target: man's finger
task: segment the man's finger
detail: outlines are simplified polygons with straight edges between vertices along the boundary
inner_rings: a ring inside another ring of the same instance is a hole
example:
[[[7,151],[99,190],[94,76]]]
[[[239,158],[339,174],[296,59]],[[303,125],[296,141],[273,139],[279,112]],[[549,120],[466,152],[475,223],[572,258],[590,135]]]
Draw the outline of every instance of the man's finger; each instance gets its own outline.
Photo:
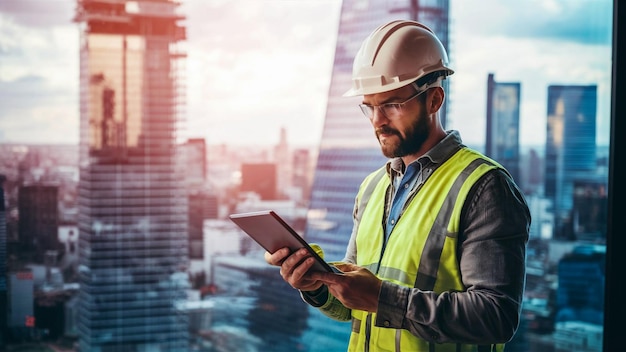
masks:
[[[343,272],[355,271],[356,270],[361,267],[358,267],[360,266],[350,263],[343,263],[339,262],[337,263],[333,263],[337,268]]]
[[[278,250],[273,253],[265,252],[264,257],[267,263],[271,264],[272,265],[280,266],[285,259],[290,253],[290,250],[286,247]]]
[[[338,283],[342,274],[329,273],[319,272],[314,272],[310,275],[312,279],[321,281],[325,283],[326,284],[333,284]]]

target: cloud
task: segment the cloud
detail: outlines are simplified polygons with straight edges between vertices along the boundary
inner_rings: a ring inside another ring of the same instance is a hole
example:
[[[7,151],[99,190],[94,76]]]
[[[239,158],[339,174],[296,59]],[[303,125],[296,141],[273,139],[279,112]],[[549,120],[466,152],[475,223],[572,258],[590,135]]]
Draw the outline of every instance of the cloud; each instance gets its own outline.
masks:
[[[453,128],[460,130],[467,143],[478,145],[484,145],[487,74],[494,73],[496,82],[521,82],[520,139],[523,144],[545,145],[548,85],[598,85],[597,129],[598,143],[607,144],[609,136],[610,102],[611,46],[605,45],[593,45],[577,42],[564,42],[557,45],[542,38],[514,38],[499,36],[475,36],[465,35],[457,43],[457,59],[454,66],[455,74],[451,76],[452,88],[450,100],[451,104],[449,119]]]
[[[188,135],[208,137],[210,142],[217,142],[224,138],[233,139],[226,131],[229,123],[237,127],[248,126],[248,135],[239,137],[242,142],[257,140],[267,144],[276,142],[280,127],[287,126],[296,140],[314,143],[319,139],[332,61],[340,1],[335,0],[283,1],[218,1],[191,0],[181,2],[188,34],[187,46]],[[15,103],[0,110],[3,141],[50,141],[54,135],[77,136],[75,120],[78,108],[78,26],[71,21],[75,4],[74,0],[10,0],[0,3],[0,83],[5,97],[15,97]],[[62,99],[66,102],[63,123],[49,123],[41,116],[48,116],[59,109],[55,102]],[[36,132],[50,124],[58,133]]]
[[[58,26],[64,26],[71,23],[76,5],[76,0],[4,0],[0,2],[0,12],[8,19],[24,27],[47,28]]]
[[[75,84],[67,79],[72,77],[78,84],[78,30],[73,24],[49,28],[35,28],[25,27],[10,21],[2,21],[4,15],[0,13],[0,59],[2,63],[0,67],[0,81],[11,81],[26,76],[40,76],[46,80],[50,80],[59,85]]]
[[[286,126],[290,143],[318,143],[322,128],[332,67],[341,0],[222,0],[183,0],[181,10],[186,16],[188,38],[186,42],[187,130],[183,133],[193,137],[206,137],[208,143],[233,142],[277,143],[280,128]],[[484,119],[486,79],[488,72],[494,72],[497,81],[518,81],[522,83],[522,137],[541,143],[545,126],[547,84],[598,84],[598,131],[608,139],[608,117],[610,100],[611,0],[589,0],[467,1],[451,0],[451,57],[456,73],[452,78],[450,119],[453,127],[458,126],[468,142],[483,143]],[[72,22],[75,0],[0,0],[0,91],[3,95],[3,105],[0,109],[0,139],[19,141],[15,136],[44,141],[65,136],[78,140],[78,26]]]
[[[25,76],[13,81],[6,82],[0,81],[0,95],[4,101],[0,106],[0,129],[3,133],[1,141],[33,143],[78,143],[78,129],[77,92],[70,87],[61,88],[51,85],[45,78],[38,76]]]
[[[465,30],[481,36],[504,36],[512,38],[542,38],[548,40],[562,42],[572,42],[584,44],[592,44],[611,45],[612,33],[612,1],[602,0],[543,0],[515,1],[484,0],[479,3],[463,1],[453,1],[451,6],[464,14],[457,26]]]
[[[187,5],[189,46],[188,65],[188,105],[190,133],[207,135],[209,143],[243,143],[254,141],[266,144],[278,142],[280,127],[287,127],[290,142],[315,144],[319,141],[332,65],[340,1],[244,1],[212,2],[208,5],[201,5],[194,0]],[[316,20],[303,20],[303,13]],[[237,133],[231,133],[234,124]]]
[[[3,102],[0,106],[0,142],[56,143],[78,143],[78,31],[75,24],[71,23],[65,16],[59,16],[67,2],[59,1],[24,1],[2,1],[0,16],[0,93]],[[55,5],[57,9],[46,14],[42,13],[50,4]]]

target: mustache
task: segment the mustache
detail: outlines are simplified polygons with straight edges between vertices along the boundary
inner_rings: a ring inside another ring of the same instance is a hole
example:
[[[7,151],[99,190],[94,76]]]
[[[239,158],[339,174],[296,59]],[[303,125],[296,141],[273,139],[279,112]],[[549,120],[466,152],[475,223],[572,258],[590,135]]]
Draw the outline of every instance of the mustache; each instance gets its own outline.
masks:
[[[375,133],[378,137],[381,134],[388,134],[399,135],[399,132],[396,130],[390,127],[386,126],[383,126],[375,129]]]

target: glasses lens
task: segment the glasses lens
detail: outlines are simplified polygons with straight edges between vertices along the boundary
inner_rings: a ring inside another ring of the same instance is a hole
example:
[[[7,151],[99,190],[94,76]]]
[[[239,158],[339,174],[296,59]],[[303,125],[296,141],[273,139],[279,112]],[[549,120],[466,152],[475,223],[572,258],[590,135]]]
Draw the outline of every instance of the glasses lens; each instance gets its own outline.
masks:
[[[388,119],[393,119],[391,120],[398,118],[402,113],[402,105],[400,104],[386,104],[381,106],[380,107],[380,108],[382,112]]]
[[[367,118],[372,119],[373,117],[374,111],[374,107],[368,105],[362,104],[359,105],[359,106],[362,112]]]

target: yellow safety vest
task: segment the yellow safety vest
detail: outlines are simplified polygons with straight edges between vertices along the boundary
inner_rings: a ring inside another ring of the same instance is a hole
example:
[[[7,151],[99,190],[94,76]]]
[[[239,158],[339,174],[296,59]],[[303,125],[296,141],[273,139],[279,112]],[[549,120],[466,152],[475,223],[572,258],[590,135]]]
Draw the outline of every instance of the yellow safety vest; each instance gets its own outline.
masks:
[[[361,209],[361,218],[356,236],[357,264],[367,268],[381,279],[400,285],[439,293],[450,290],[465,291],[461,279],[457,254],[457,242],[461,210],[468,193],[477,180],[488,171],[502,166],[469,148],[462,148],[436,169],[406,207],[383,248],[384,238],[383,225],[385,196],[390,183],[389,177],[381,177],[381,169],[366,178],[360,188],[357,200],[368,199],[365,209]],[[412,334],[408,330],[379,327],[374,326],[376,314],[352,309],[352,331],[349,344],[349,351],[419,351],[434,352],[503,351],[504,345],[483,346],[449,343],[441,344],[431,343]],[[367,185],[375,181],[375,186]]]

